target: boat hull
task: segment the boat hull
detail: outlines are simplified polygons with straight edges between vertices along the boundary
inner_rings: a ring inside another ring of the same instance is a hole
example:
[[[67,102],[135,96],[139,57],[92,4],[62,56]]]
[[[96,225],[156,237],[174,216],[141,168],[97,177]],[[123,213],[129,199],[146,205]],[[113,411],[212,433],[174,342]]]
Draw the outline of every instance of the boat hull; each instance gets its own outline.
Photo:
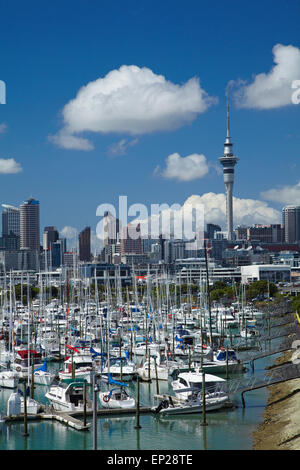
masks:
[[[174,415],[189,414],[202,413],[203,411],[202,403],[197,404],[190,404],[192,405],[185,404],[179,405],[174,407],[170,406],[161,410],[160,410],[159,414],[166,415]],[[225,404],[228,403],[228,398],[227,396],[216,400],[212,400],[206,399],[205,411],[212,411],[217,410],[224,407]]]
[[[45,396],[50,402],[54,409],[54,410],[58,411],[69,412],[84,411],[84,404],[76,406],[74,404],[65,402],[56,398],[52,397],[50,397],[47,393]],[[86,406],[86,410],[88,411],[92,410],[92,406],[87,403]]]
[[[131,409],[135,407],[135,402],[134,398],[130,398],[127,400],[117,400],[111,399],[107,402],[103,401],[103,397],[107,395],[107,393],[99,393],[99,399],[102,407],[108,409]]]

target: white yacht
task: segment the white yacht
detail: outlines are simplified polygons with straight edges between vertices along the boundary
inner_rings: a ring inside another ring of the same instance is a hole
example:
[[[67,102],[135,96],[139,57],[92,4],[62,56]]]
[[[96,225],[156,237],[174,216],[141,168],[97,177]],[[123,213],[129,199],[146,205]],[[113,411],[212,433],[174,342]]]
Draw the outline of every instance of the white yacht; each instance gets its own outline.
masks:
[[[55,378],[55,374],[47,371],[47,360],[45,360],[43,365],[39,368],[34,371],[34,383],[41,385],[44,385],[49,386],[54,379]]]
[[[19,381],[19,377],[17,372],[10,370],[7,369],[5,364],[0,364],[0,386],[4,388],[9,388],[13,389],[17,387]]]
[[[177,380],[172,381],[171,384],[176,397],[180,400],[185,401],[196,395],[201,394],[202,390],[202,374],[198,371],[193,372],[184,372],[179,374]],[[205,374],[205,389],[206,393],[213,393],[217,391],[218,385],[222,385],[226,380],[214,375],[210,374]]]
[[[16,351],[17,354],[14,360],[11,364],[11,368],[18,373],[19,378],[27,378],[30,373],[32,368],[32,363],[34,368],[36,367],[38,368],[43,365],[42,357],[41,353],[39,353],[34,350],[22,349]]]
[[[149,370],[149,362],[148,358],[145,358],[141,366],[137,368],[137,373],[142,380],[155,379],[156,379],[156,372],[157,374],[158,380],[163,380],[167,381],[169,376],[169,370],[167,366],[165,365],[160,365],[158,360],[155,368],[155,362],[153,357],[151,357],[150,360],[150,373]]]
[[[99,392],[99,399],[102,407],[107,408],[117,408],[130,409],[135,407],[135,399],[129,396],[122,386],[121,388],[116,388],[109,391],[103,392]]]
[[[173,397],[167,395],[163,395],[163,400],[161,400],[159,404],[152,407],[152,411],[155,413],[158,413],[162,415],[179,415],[186,414],[203,413],[203,402],[201,396],[193,397],[190,398],[184,402]],[[216,392],[212,393],[205,393],[205,411],[211,411],[219,409],[223,407],[229,403],[228,397],[225,393],[221,392]]]
[[[146,352],[146,342],[139,342],[141,343],[137,343],[135,347],[132,348],[132,352],[137,356],[145,356]],[[147,348],[149,353],[149,350],[151,354],[166,350],[165,349],[165,345],[156,343],[148,343]]]
[[[69,357],[64,363],[63,370],[60,370],[58,373],[60,379],[72,379],[72,360],[74,365],[75,378],[82,378],[86,379],[91,384],[91,372],[93,369],[93,361],[91,355],[88,353],[82,352],[84,353],[74,353],[73,358]]]
[[[13,392],[10,396],[8,400],[8,416],[12,414],[20,414],[24,413],[24,399],[23,392],[19,390],[18,389],[17,393]],[[26,398],[26,410],[27,414],[34,415],[39,414],[37,413],[41,410],[41,406],[39,402],[28,396]],[[13,402],[13,404],[14,412],[9,412],[9,409],[12,402]],[[17,401],[18,402],[18,406],[16,406]]]
[[[64,379],[57,383],[52,383],[49,390],[45,395],[45,396],[51,403],[54,409],[58,411],[66,411],[70,412],[75,411],[84,411],[84,383],[86,382],[84,379],[76,378],[74,379]],[[92,410],[93,408],[92,402],[89,398],[86,392],[86,410]]]
[[[202,364],[202,368],[205,373],[215,373],[225,374],[227,367],[229,373],[241,372],[245,369],[243,363],[237,359],[235,351],[232,349],[228,349],[228,358],[226,361],[226,350],[223,346],[215,352],[212,352],[203,358]],[[201,365],[198,361],[194,361],[192,364],[193,367],[200,367]]]

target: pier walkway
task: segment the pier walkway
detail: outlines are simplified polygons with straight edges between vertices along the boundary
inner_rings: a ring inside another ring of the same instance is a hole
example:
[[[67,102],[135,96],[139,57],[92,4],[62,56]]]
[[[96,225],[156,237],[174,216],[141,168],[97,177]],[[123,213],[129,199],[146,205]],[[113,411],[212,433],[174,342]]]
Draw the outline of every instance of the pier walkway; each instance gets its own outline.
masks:
[[[27,421],[40,420],[55,420],[61,422],[61,423],[80,431],[85,431],[89,429],[92,423],[85,423],[77,417],[83,417],[83,412],[79,411],[70,413],[57,411],[50,411],[46,409],[41,413],[35,415],[27,414]],[[136,408],[128,409],[121,408],[109,409],[102,408],[97,410],[97,416],[106,416],[117,417],[121,415],[136,415]],[[3,418],[6,423],[24,422],[24,414],[19,414],[21,415],[5,416]],[[139,410],[139,414],[148,414],[152,413],[151,407],[140,406]],[[86,417],[94,415],[92,410],[86,410]]]

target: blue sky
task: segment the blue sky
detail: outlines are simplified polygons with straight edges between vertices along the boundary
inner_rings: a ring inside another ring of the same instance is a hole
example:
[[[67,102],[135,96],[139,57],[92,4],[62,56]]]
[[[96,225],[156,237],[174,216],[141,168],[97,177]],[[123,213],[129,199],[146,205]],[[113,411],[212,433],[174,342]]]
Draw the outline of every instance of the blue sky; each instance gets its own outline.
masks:
[[[18,204],[32,195],[41,201],[41,226],[56,225],[60,230],[67,225],[80,229],[89,224],[94,231],[98,220],[95,210],[99,204],[107,202],[117,205],[118,195],[128,195],[128,203],[184,203],[189,196],[224,192],[223,177],[213,166],[222,154],[225,134],[225,90],[229,81],[245,80],[249,86],[260,73],[268,74],[274,66],[273,47],[278,44],[300,48],[299,26],[300,2],[295,0],[247,2],[233,1],[159,1],[153,0],[77,1],[1,1],[1,56],[0,77],[6,84],[6,105],[0,105],[0,122],[8,126],[0,135],[0,159],[13,158],[23,170],[12,174],[0,174],[1,188],[1,203]],[[48,139],[64,127],[61,113],[65,105],[75,98],[80,88],[123,66],[145,67],[173,84],[182,86],[194,77],[199,77],[201,89],[218,100],[203,112],[197,112],[193,119],[169,130],[157,129],[137,135],[119,130],[112,132],[81,132],[78,136],[90,140],[93,150],[65,149]],[[252,107],[239,107],[233,102],[231,112],[231,131],[235,153],[240,159],[236,169],[234,193],[237,198],[259,200],[278,210],[291,199],[298,197],[300,132],[299,127],[300,105],[285,104],[267,109]],[[204,155],[209,165],[209,172],[201,177],[184,181],[163,176],[167,157],[177,152],[182,158],[194,154]],[[122,141],[131,144],[122,155],[111,155],[108,148]],[[296,80],[300,80],[300,69],[291,65]],[[275,189],[276,195],[268,193],[268,200],[260,194]],[[269,212],[266,221],[273,217]]]

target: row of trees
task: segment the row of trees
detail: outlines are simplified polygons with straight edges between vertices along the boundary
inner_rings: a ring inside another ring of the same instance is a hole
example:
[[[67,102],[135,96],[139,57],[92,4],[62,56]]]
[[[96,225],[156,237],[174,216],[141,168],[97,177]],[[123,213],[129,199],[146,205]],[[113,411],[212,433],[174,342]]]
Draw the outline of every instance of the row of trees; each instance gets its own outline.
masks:
[[[269,283],[265,280],[259,280],[261,281],[256,281],[246,286],[245,291],[246,301],[257,300],[263,300],[269,293],[271,298],[276,294],[278,290],[277,286],[273,283]],[[221,281],[216,281],[210,289],[211,301],[221,301],[225,302],[232,301],[240,293],[241,289],[241,284],[237,283],[235,287],[231,285],[227,285],[226,283]]]
[[[233,286],[221,281],[216,281],[210,288],[210,295],[211,301],[220,301],[226,304],[234,300],[240,295],[241,289],[241,285],[238,283]],[[245,292],[247,301],[254,299],[262,301],[269,292],[271,297],[277,294],[278,289],[275,284],[262,280],[251,283],[246,287]],[[199,292],[199,286],[192,284],[183,284],[179,287],[171,284],[169,287],[169,295],[174,298],[176,292],[177,302],[181,296],[182,301],[187,301],[191,297],[195,300]],[[15,297],[19,302],[22,296],[23,305],[28,303],[27,295],[28,290],[26,286],[19,284],[14,286]],[[58,298],[60,294],[58,287],[45,288],[46,298]],[[29,286],[29,299],[33,300],[38,298],[40,291],[39,287]],[[98,289],[99,299],[103,300],[106,288],[104,284],[97,284]],[[147,286],[138,284],[137,289],[139,296],[146,293]],[[127,291],[132,292],[132,286],[122,288],[122,293],[124,301],[126,301],[127,295]],[[300,295],[293,300],[293,305],[300,310]],[[93,298],[95,294],[95,284],[91,284],[90,289],[90,294]],[[111,286],[111,292],[113,296],[116,294],[116,289]],[[160,286],[158,290],[163,289],[164,294],[166,291],[166,286]],[[156,296],[156,288],[152,288],[152,295]]]

